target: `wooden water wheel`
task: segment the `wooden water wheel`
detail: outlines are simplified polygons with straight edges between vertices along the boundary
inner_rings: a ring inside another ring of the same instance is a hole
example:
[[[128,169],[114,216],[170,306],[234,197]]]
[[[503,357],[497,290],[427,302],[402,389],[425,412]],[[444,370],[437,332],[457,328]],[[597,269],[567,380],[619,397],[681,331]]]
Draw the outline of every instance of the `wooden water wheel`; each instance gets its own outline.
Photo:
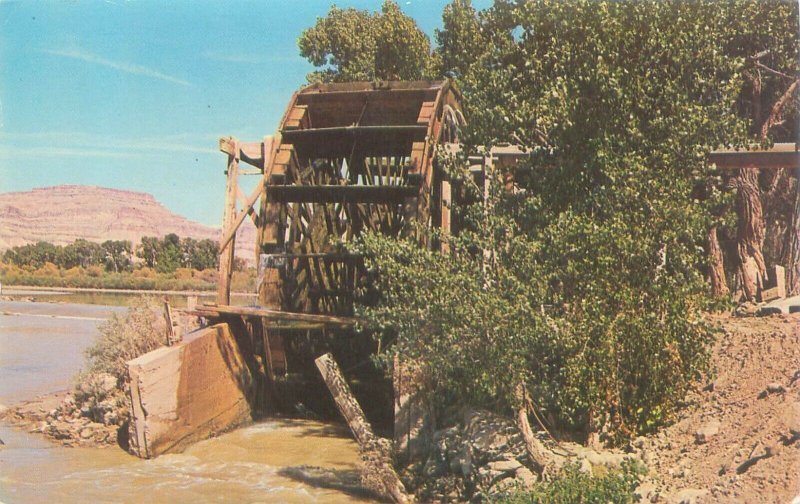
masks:
[[[458,142],[459,129],[464,123],[457,90],[447,81],[431,82],[404,82],[314,84],[293,94],[273,142],[271,162],[265,164],[265,184],[261,200],[261,226],[259,240],[262,280],[259,286],[259,301],[262,306],[294,312],[348,315],[352,313],[353,298],[361,273],[361,258],[344,252],[346,244],[362,233],[372,231],[392,236],[415,236],[422,246],[430,246],[422,229],[429,227],[449,229],[449,183],[433,164],[437,144]]]

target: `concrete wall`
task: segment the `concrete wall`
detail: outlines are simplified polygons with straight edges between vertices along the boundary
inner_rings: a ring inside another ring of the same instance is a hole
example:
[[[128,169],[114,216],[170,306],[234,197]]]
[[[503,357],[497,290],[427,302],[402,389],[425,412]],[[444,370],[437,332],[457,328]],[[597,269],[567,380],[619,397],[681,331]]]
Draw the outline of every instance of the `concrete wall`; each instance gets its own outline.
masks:
[[[254,382],[227,324],[222,323],[186,334],[182,342],[173,346],[161,348],[128,362],[130,378],[131,419],[129,431],[131,453],[143,458],[151,458],[164,453],[177,452],[193,443],[248,422],[252,419],[250,406],[255,389]]]

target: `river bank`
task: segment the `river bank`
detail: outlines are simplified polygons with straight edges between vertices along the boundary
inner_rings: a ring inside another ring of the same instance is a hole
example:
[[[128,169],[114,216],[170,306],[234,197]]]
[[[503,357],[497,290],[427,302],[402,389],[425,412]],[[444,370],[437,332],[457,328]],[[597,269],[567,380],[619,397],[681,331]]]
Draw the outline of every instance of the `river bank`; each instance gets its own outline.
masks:
[[[142,296],[150,296],[167,299],[172,306],[178,308],[186,307],[188,298],[196,297],[199,303],[214,303],[216,294],[212,291],[184,290],[145,290],[63,287],[13,286],[3,285],[0,294],[0,300],[13,301],[32,301],[56,303],[71,303],[83,305],[129,306],[133,299]],[[256,294],[245,292],[231,292],[231,305],[248,305],[254,302]]]
[[[301,420],[269,420],[195,444],[183,453],[146,460],[135,458],[114,444],[106,449],[87,445],[67,448],[5,422],[0,422],[0,437],[5,443],[0,449],[0,501],[5,503],[164,502],[348,502],[370,499],[358,485],[358,448],[341,426]],[[42,414],[50,410],[48,401],[60,399],[51,393],[70,388],[71,380],[83,363],[83,349],[93,341],[99,324],[114,313],[125,311],[123,307],[61,303],[0,301],[0,404],[15,406],[25,403]]]

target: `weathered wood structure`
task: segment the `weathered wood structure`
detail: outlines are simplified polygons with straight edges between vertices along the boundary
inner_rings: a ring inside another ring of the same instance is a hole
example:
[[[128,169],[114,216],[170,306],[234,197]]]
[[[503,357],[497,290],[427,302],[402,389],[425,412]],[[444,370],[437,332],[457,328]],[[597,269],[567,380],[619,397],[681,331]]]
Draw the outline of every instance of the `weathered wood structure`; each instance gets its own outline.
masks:
[[[134,450],[147,457],[168,451],[186,442],[278,409],[296,408],[315,399],[307,384],[316,380],[317,395],[324,387],[313,361],[325,353],[325,365],[317,364],[329,388],[335,381],[334,395],[347,388],[347,400],[338,397],[338,407],[351,402],[350,425],[367,423],[344,381],[346,375],[355,394],[375,403],[368,389],[376,383],[392,403],[377,405],[395,426],[395,448],[404,462],[425,448],[433,414],[426,399],[425,370],[396,360],[393,384],[374,372],[369,375],[370,357],[381,343],[354,331],[353,307],[366,278],[362,258],[349,252],[347,245],[365,231],[414,238],[423,246],[447,251],[447,242],[431,240],[429,230],[438,228],[444,236],[455,231],[451,214],[456,191],[436,160],[438,152],[453,154],[459,150],[459,128],[464,124],[459,93],[448,81],[317,84],[300,89],[292,97],[274,135],[249,144],[231,137],[219,139],[219,149],[228,156],[224,225],[220,246],[219,281],[216,304],[195,306],[191,311],[217,324],[204,332],[191,333],[184,342],[131,361]],[[230,290],[237,228],[249,217],[257,226],[257,306],[230,306]],[[754,151],[716,151],[709,159],[729,174],[755,169],[800,168],[800,157],[794,144]],[[517,163],[527,152],[513,145],[496,145],[466,159],[476,181],[488,188],[487,171],[496,169],[512,192]],[[249,196],[239,187],[240,176],[255,175],[259,181]],[[709,252],[722,258],[715,230],[711,230]],[[395,500],[403,501],[403,489],[390,482],[385,485]],[[792,222],[800,238],[800,195]],[[757,287],[763,295],[770,288],[764,275]],[[711,281],[725,282],[723,272]]]
[[[255,356],[251,370],[265,382],[263,389],[275,399],[277,395],[292,395],[276,391],[293,371],[308,376],[316,356],[330,351],[346,370],[360,367],[376,349],[374,340],[354,334],[353,304],[365,277],[362,258],[347,251],[347,243],[367,231],[416,238],[423,247],[445,247],[428,239],[427,229],[438,228],[445,234],[451,232],[452,193],[449,180],[434,161],[439,147],[453,148],[464,120],[458,90],[448,81],[399,82],[316,84],[300,89],[292,97],[274,135],[250,144],[231,137],[219,139],[220,150],[228,156],[225,209],[216,305],[198,306],[194,312],[216,322],[228,322],[235,334],[246,333]],[[256,257],[258,262],[258,307],[230,307],[230,288],[237,228],[249,217],[258,229]],[[258,186],[247,196],[238,184],[242,175],[259,176]],[[401,409],[406,412],[410,406],[406,401]]]

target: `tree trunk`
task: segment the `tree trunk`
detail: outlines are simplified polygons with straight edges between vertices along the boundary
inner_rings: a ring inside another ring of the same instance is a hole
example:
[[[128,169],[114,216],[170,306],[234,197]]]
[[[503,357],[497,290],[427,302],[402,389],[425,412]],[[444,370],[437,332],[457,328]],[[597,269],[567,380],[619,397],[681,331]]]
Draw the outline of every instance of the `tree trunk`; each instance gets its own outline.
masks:
[[[765,230],[760,192],[758,184],[758,169],[754,167],[741,168],[737,182],[737,195],[738,227],[737,231],[738,270],[739,282],[746,300],[755,301],[759,286],[763,286],[763,279],[766,273],[766,268],[762,251]]]
[[[727,285],[724,268],[723,255],[719,244],[716,225],[709,230],[708,237],[709,269],[709,278],[711,287],[712,295],[719,298],[724,297],[729,295],[729,289]]]
[[[788,261],[786,265],[787,276],[786,287],[786,292],[787,296],[800,295],[800,167],[795,170],[796,183],[795,186],[795,193],[793,209],[789,225],[787,253]]]
[[[373,432],[360,406],[352,394],[339,368],[332,355],[328,353],[316,359],[316,364],[340,412],[347,422],[360,448],[364,465],[362,473],[362,482],[372,489],[386,496],[396,503],[406,503],[413,502],[413,498],[408,495],[404,486],[393,467],[391,457],[391,444],[386,440],[378,438]]]
[[[527,453],[538,470],[543,476],[547,474],[551,465],[550,461],[546,455],[546,449],[543,444],[535,436],[530,426],[528,415],[528,397],[524,385],[520,383],[515,388],[515,397],[519,405],[516,418],[518,428],[522,435],[525,442]]]

